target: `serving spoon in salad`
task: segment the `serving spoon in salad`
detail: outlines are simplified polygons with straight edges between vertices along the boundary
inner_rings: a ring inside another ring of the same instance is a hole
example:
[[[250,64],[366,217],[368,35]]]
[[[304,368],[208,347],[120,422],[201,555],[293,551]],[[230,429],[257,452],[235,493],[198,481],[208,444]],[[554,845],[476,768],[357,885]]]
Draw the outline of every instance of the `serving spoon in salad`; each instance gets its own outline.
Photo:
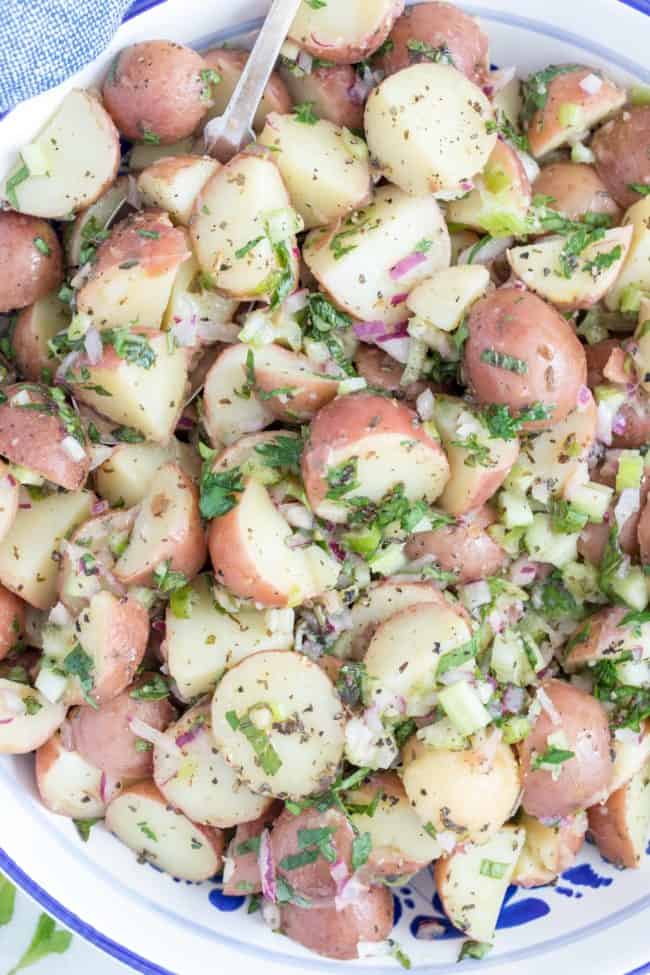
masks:
[[[291,24],[302,0],[274,0],[224,114],[207,123],[204,132],[204,139],[207,151],[221,162],[226,163],[247,144],[256,138],[252,128],[253,119]]]

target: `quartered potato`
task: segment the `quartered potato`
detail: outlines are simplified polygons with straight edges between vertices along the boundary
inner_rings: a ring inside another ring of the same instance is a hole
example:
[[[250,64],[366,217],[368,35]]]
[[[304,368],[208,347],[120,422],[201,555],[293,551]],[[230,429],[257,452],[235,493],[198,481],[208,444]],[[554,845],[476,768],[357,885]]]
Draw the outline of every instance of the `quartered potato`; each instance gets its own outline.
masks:
[[[12,337],[12,348],[18,368],[27,380],[34,382],[43,381],[44,377],[53,374],[54,362],[50,352],[49,341],[70,325],[70,307],[58,298],[58,292],[54,291],[40,298],[22,310],[18,316]]]
[[[37,787],[43,804],[53,813],[78,819],[87,818],[103,818],[107,804],[102,796],[102,773],[100,769],[90,764],[77,751],[64,748],[60,733],[56,733],[37,750],[35,770]]]
[[[289,38],[312,55],[336,63],[354,63],[366,58],[379,48],[386,39],[396,19],[404,9],[403,0],[332,0],[322,5],[303,0],[289,31]]]
[[[604,804],[592,806],[588,812],[590,833],[602,855],[618,867],[639,868],[646,849],[648,833],[650,829],[650,768],[646,764],[626,785],[611,794]]]
[[[214,159],[204,156],[179,155],[158,160],[141,172],[138,177],[138,188],[146,206],[164,209],[175,222],[184,226],[188,226],[195,200],[207,181],[219,167],[219,163]]]
[[[211,103],[206,120],[221,116],[225,111],[238,82],[249,55],[248,51],[234,49],[230,47],[212,48],[202,54],[204,63],[218,76],[218,81],[213,80],[211,84]],[[261,132],[269,113],[285,113],[291,110],[291,97],[279,73],[272,72],[253,121],[253,127],[256,132]],[[307,99],[296,99],[301,102]]]
[[[63,723],[66,715],[66,708],[63,704],[51,702],[37,690],[25,684],[1,678],[0,686],[0,754],[25,754],[39,748],[54,735]]]

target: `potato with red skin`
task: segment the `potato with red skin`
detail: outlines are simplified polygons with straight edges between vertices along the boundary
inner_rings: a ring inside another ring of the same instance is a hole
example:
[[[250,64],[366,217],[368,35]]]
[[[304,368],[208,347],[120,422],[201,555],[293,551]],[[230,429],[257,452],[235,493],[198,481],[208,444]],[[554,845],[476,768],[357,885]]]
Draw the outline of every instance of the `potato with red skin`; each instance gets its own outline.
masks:
[[[650,563],[650,500],[648,500],[645,505],[641,514],[638,525],[638,540],[641,559],[642,563],[646,564]]]
[[[457,584],[465,584],[498,574],[508,558],[504,549],[490,537],[485,529],[497,519],[495,514],[488,506],[484,506],[461,517],[453,524],[441,527],[432,531],[418,533],[412,536],[406,547],[406,557],[413,561],[432,555],[435,564],[443,571],[455,573]]]
[[[152,40],[128,46],[118,55],[103,83],[102,92],[105,107],[122,135],[135,141],[147,141],[147,136],[163,145],[174,143],[192,134],[204,117],[210,105],[210,92],[206,93],[206,85],[200,76],[205,67],[204,59],[190,48],[167,40]]]
[[[26,603],[11,591],[0,585],[0,660],[4,660],[24,635]]]
[[[440,392],[442,387],[419,381],[411,383],[405,387],[401,385],[401,378],[404,371],[404,366],[378,347],[360,342],[354,357],[355,366],[358,373],[365,378],[368,385],[385,391],[396,398],[411,401],[415,400],[419,394],[429,387],[435,392]]]
[[[611,217],[614,225],[620,223],[622,211],[608,190],[605,184],[594,167],[588,164],[567,162],[556,162],[543,167],[533,186],[533,194],[551,197],[548,207],[559,212],[569,220],[582,221],[586,213],[598,213]]]
[[[283,933],[306,948],[323,956],[339,960],[351,960],[359,957],[359,943],[386,941],[393,928],[393,899],[386,885],[371,888],[359,898],[338,911],[334,905],[316,906],[304,908],[291,904],[282,904],[280,927]]]
[[[578,552],[585,560],[593,565],[599,566],[606,548],[614,518],[613,512],[615,505],[611,505],[608,511],[609,519],[597,524],[588,524],[582,529],[578,542]],[[640,518],[639,511],[630,516],[618,532],[618,541],[621,549],[626,555],[635,556],[638,552],[638,544],[637,535]]]
[[[415,413],[402,404],[377,395],[364,393],[359,395],[339,397],[319,412],[312,423],[309,441],[302,456],[302,471],[305,488],[311,506],[318,515],[340,523],[347,520],[348,512],[342,502],[328,497],[333,469],[342,470],[353,466],[350,487],[339,496],[347,500],[358,494],[378,501],[388,490],[403,482],[405,496],[410,500],[425,499],[432,502],[439,496],[449,476],[449,464],[440,444],[427,434]]]
[[[259,861],[259,854],[255,843],[250,850],[244,846],[251,841],[258,840],[264,830],[269,828],[282,811],[283,803],[276,801],[265,813],[256,820],[238,825],[228,847],[224,861],[223,892],[228,896],[239,896],[261,892],[262,888]]]
[[[55,291],[23,309],[18,315],[11,339],[11,345],[16,365],[22,377],[32,382],[42,381],[45,369],[52,375],[57,365],[50,352],[49,342],[56,334],[69,326],[71,317],[70,307],[59,299]]]
[[[421,42],[425,49],[447,49],[454,65],[473,82],[479,86],[484,85],[489,72],[488,39],[477,20],[450,3],[440,2],[426,2],[409,7],[395,23],[389,37],[393,45],[380,59],[378,65],[388,76],[414,63],[427,59],[427,54],[409,48],[409,41]]]
[[[560,147],[585,130],[591,128],[616,112],[626,101],[626,92],[593,68],[576,65],[568,65],[569,70],[558,73],[546,84],[548,93],[544,106],[533,113],[527,124],[527,131],[531,153],[536,158],[541,157]],[[592,93],[584,89],[581,84],[588,76],[600,77],[601,84],[597,91]],[[575,120],[563,118],[567,106],[575,106]]]
[[[62,249],[56,234],[50,224],[45,220],[11,211],[1,211],[0,219],[0,313],[6,313],[16,309],[21,309],[44,297],[61,283],[64,278]]]
[[[600,177],[613,197],[622,208],[627,208],[642,198],[640,194],[631,188],[631,184],[650,185],[650,105],[628,106],[613,119],[606,123],[595,134],[590,146],[596,157],[595,167]]]
[[[135,698],[131,695],[151,681],[155,675],[145,671],[137,680],[112,699],[101,704],[100,708],[81,707],[71,712],[69,718],[72,734],[73,746],[85,760],[102,770],[110,780],[128,783],[151,777],[153,770],[153,753],[151,749],[140,751],[135,747],[140,737],[130,728],[130,721],[135,718],[163,733],[176,716],[176,712],[169,699],[149,700]]]
[[[69,433],[68,425],[60,415],[57,402],[52,399],[46,387],[37,388],[33,385],[16,384],[5,389],[7,400],[0,405],[0,453],[12,463],[25,467],[39,474],[53,483],[68,490],[76,490],[82,487],[88,475],[90,460],[84,445]],[[24,397],[28,397],[27,402],[20,406]],[[36,404],[42,404],[42,411]]]
[[[622,621],[631,612],[627,606],[608,606],[599,610],[588,618],[588,626],[583,622],[578,625],[569,644],[570,648],[563,662],[564,669],[569,673],[573,673],[584,667],[592,666],[602,659],[610,659],[614,661],[622,654],[643,645],[650,634],[650,627],[643,623],[645,630],[637,631],[637,624],[622,625]],[[643,656],[650,656],[650,641],[646,651]]]
[[[226,109],[249,57],[249,51],[230,48],[213,48],[202,54],[205,66],[216,71],[222,80],[211,86],[212,101],[206,121],[222,115]],[[280,75],[274,71],[270,76],[253,120],[253,129],[259,133],[264,126],[268,114],[272,112],[287,113],[291,110],[291,97]]]
[[[302,0],[287,37],[313,56],[339,64],[353,64],[369,57],[382,45],[388,36],[395,21],[404,10],[404,0],[375,0],[371,3],[360,0],[329,0],[325,4],[315,5],[308,0]]]
[[[102,818],[109,798],[106,778],[98,768],[89,763],[73,749],[64,746],[61,733],[57,731],[51,738],[37,749],[35,756],[35,776],[37,789],[43,805],[52,813],[79,819]],[[111,786],[111,792],[115,795],[119,788]]]
[[[532,888],[552,883],[559,875],[572,866],[584,842],[588,819],[583,811],[564,818],[555,825],[547,825],[523,812],[518,818],[518,824],[526,830],[526,841],[518,859],[511,883],[524,888]]]
[[[523,424],[523,430],[536,430],[551,426],[563,419],[576,405],[579,389],[586,382],[587,369],[584,349],[571,327],[554,308],[532,293],[513,287],[502,287],[477,302],[468,315],[468,337],[465,347],[464,360],[468,383],[481,404],[505,404],[515,413],[537,402],[552,410],[549,419]],[[491,363],[501,355],[513,358],[500,367]]]
[[[522,805],[527,814],[537,817],[561,817],[570,815],[598,801],[607,794],[613,771],[610,734],[607,713],[600,702],[584,691],[563,681],[551,679],[543,682],[540,689],[551,700],[546,711],[543,706],[529,734],[518,746],[523,782]],[[565,750],[573,752],[573,757],[550,769],[534,767],[535,759],[543,756],[551,746],[548,738],[561,732],[566,740]]]
[[[312,419],[316,412],[337,396],[339,381],[325,373],[305,356],[272,343],[254,351],[254,367],[256,388],[265,394],[264,403],[277,419],[293,423]],[[276,390],[283,390],[279,394],[271,396]]]
[[[352,845],[355,834],[347,818],[337,809],[332,808],[321,813],[314,809],[306,809],[296,815],[285,809],[274,824],[270,839],[271,852],[277,875],[284,877],[299,894],[310,899],[335,897],[337,886],[331,872],[332,863],[342,860],[351,872]],[[286,859],[298,854],[303,848],[300,844],[300,830],[329,829],[331,846],[336,856],[330,862],[320,855],[314,862],[292,869]]]
[[[619,868],[639,869],[645,852],[650,824],[650,765],[646,764],[626,785],[611,794],[604,804],[592,806],[588,811],[589,831],[602,856]]]
[[[620,425],[619,432],[612,432],[612,447],[636,449],[645,446],[650,440],[650,397],[638,387],[632,394],[628,393],[615,418]],[[604,372],[612,354],[622,347],[618,339],[608,339],[585,348],[587,365],[587,382],[591,389],[607,381]]]
[[[353,65],[337,64],[336,65],[316,67],[308,74],[298,78],[290,69],[281,66],[279,72],[294,103],[299,104],[306,102],[312,102],[314,114],[337,125],[353,129],[363,129],[363,117],[364,97],[356,91],[357,74]]]
[[[103,589],[107,589],[118,596],[125,596],[126,588],[114,578],[112,573],[117,557],[114,550],[115,546],[125,543],[133,527],[137,513],[137,508],[124,509],[113,509],[90,519],[78,527],[62,547],[62,557],[59,564],[58,591],[61,601],[71,613],[77,614],[87,605],[93,595]]]

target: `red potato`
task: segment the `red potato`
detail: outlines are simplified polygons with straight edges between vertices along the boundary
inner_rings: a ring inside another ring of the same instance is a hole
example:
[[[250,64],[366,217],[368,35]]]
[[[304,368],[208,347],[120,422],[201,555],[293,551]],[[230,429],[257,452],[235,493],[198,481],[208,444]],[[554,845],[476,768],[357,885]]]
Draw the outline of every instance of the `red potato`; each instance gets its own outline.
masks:
[[[227,48],[213,48],[202,54],[204,64],[218,73],[220,81],[212,85],[212,104],[209,108],[207,120],[222,115],[225,111],[249,57],[249,51]],[[291,98],[281,77],[274,71],[270,76],[253,120],[253,127],[256,132],[260,132],[264,126],[267,115],[272,112],[287,113],[291,110]]]
[[[328,3],[316,6],[307,0],[303,0],[289,30],[288,37],[313,56],[336,63],[351,64],[367,58],[382,45],[388,36],[395,21],[404,10],[404,0],[373,0],[372,4],[364,0],[328,0]]]
[[[340,911],[333,906],[304,908],[289,904],[282,905],[280,915],[280,928],[285,935],[310,950],[326,957],[341,960],[359,959],[360,946],[367,943],[382,942],[388,938],[393,928],[393,899],[387,887],[379,886],[372,888]]]
[[[347,818],[338,809],[330,809],[321,813],[314,809],[307,809],[296,815],[285,809],[274,824],[270,839],[271,851],[277,873],[288,881],[299,894],[310,899],[333,898],[337,892],[337,885],[332,875],[330,862],[321,856],[313,862],[290,870],[290,863],[282,864],[285,859],[300,853],[299,830],[331,829],[331,844],[338,862],[343,862],[351,873],[352,844],[355,834]]]
[[[0,453],[11,462],[34,471],[55,484],[68,490],[76,490],[82,487],[88,475],[90,460],[83,443],[69,432],[70,422],[61,416],[59,403],[51,397],[46,387],[17,384],[6,389],[7,400],[0,405]]]
[[[619,790],[633,778],[646,764],[650,758],[650,722],[641,722],[640,732],[637,740],[627,738],[623,740],[614,736],[612,744],[613,748],[614,763],[613,776],[610,785],[610,795]]]
[[[539,401],[552,410],[549,420],[524,424],[524,430],[540,429],[559,422],[576,406],[579,388],[586,382],[587,369],[584,349],[571,327],[552,307],[532,293],[512,287],[503,287],[477,302],[471,310],[468,319],[469,334],[465,347],[465,367],[469,383],[480,402],[505,404],[514,412]],[[499,367],[491,364],[501,356],[512,357]]]
[[[219,163],[210,157],[194,155],[178,155],[169,157],[163,157],[144,169],[138,176],[137,186],[145,206],[159,208],[168,212],[174,222],[186,226],[189,222],[195,199],[209,178],[219,167]]]
[[[238,825],[224,857],[223,892],[228,896],[239,896],[261,892],[262,888],[257,842],[264,830],[269,828],[284,808],[280,802],[275,801],[267,811],[256,820]]]
[[[631,184],[650,185],[650,105],[627,107],[616,117],[601,127],[594,136],[591,147],[596,157],[596,168],[599,175],[618,204],[623,208],[629,207],[641,198],[641,194],[631,188]]]
[[[611,742],[607,714],[602,705],[589,694],[563,681],[551,679],[541,684],[541,690],[550,703],[540,712],[528,736],[518,746],[523,779],[523,807],[528,814],[537,817],[570,815],[600,800],[607,792],[611,781],[613,766],[610,747]],[[562,748],[573,752],[573,757],[550,769],[534,768],[535,759],[543,756],[552,745],[548,739],[560,732],[567,745]]]
[[[358,373],[365,378],[368,386],[375,387],[385,391],[398,399],[415,400],[419,394],[427,388],[432,388],[434,392],[441,389],[421,381],[411,383],[405,387],[401,385],[401,378],[404,371],[404,367],[379,347],[360,343],[355,354],[355,366]]]
[[[78,616],[74,625],[74,635],[83,650],[91,659],[92,689],[83,692],[78,677],[69,677],[65,700],[68,705],[85,704],[89,696],[98,706],[110,701],[125,689],[133,679],[144,657],[149,634],[149,620],[147,612],[141,604],[132,598],[118,598],[109,592],[103,591],[92,597],[89,604]]]
[[[604,804],[592,806],[588,811],[589,831],[596,844],[601,855],[620,868],[639,868],[645,853],[650,825],[650,765],[645,765],[626,785],[611,794]]]
[[[237,343],[224,349],[215,359],[206,376],[203,394],[203,406],[204,422],[211,444],[215,447],[236,442],[245,434],[256,433],[273,422],[274,416],[267,403],[262,401],[253,390],[248,398],[237,395],[237,390],[241,390],[247,382],[246,367],[249,349],[244,343]]]
[[[192,823],[188,818],[172,809],[151,781],[143,781],[129,787],[111,801],[106,812],[106,824],[109,830],[129,848],[175,878],[196,882],[206,881],[215,876],[221,869],[224,840],[223,831]]]
[[[352,65],[337,64],[329,66],[320,66],[312,69],[311,73],[298,75],[288,67],[280,67],[280,74],[294,104],[312,103],[314,113],[320,118],[328,120],[334,124],[352,129],[363,129],[363,118],[364,96],[357,87],[357,73]]]
[[[52,227],[44,220],[10,211],[1,211],[0,216],[0,274],[3,283],[0,287],[0,314],[23,308],[44,297],[63,281],[63,256],[60,243]]]
[[[650,500],[646,502],[641,514],[638,525],[638,541],[642,563],[646,564],[650,563]]]
[[[339,522],[347,521],[348,512],[344,504],[328,496],[333,469],[349,474],[350,489],[338,495],[347,499],[359,494],[377,501],[399,483],[403,483],[405,496],[411,500],[424,499],[432,502],[439,496],[449,476],[449,466],[442,448],[424,429],[415,413],[397,402],[372,394],[339,397],[319,412],[312,423],[309,441],[302,458],[302,473],[310,505],[317,515]]]
[[[55,734],[62,724],[66,716],[66,707],[60,702],[52,703],[34,687],[6,679],[0,679],[0,754],[26,754],[36,750]]]
[[[563,665],[567,673],[573,673],[585,666],[592,666],[602,659],[615,659],[626,651],[638,650],[641,645],[644,657],[650,657],[650,624],[635,624],[621,625],[623,620],[630,612],[627,606],[609,606],[599,610],[588,618],[588,626],[583,622],[577,626]]]
[[[126,545],[137,514],[137,508],[122,510],[114,510],[90,519],[76,529],[69,540],[62,545],[62,557],[59,570],[58,589],[61,600],[72,613],[77,614],[87,605],[91,597],[102,589],[107,589],[119,597],[125,595],[125,589],[113,576],[112,572],[117,558],[117,552]]]
[[[12,348],[17,366],[22,376],[29,381],[38,382],[43,380],[44,370],[55,371],[55,361],[50,355],[49,342],[56,334],[69,326],[70,320],[70,307],[59,299],[56,292],[52,292],[21,311],[17,318],[11,341]]]
[[[605,551],[611,530],[614,506],[611,505],[608,512],[608,519],[598,524],[589,524],[581,531],[578,543],[578,553],[587,561],[596,566],[600,565]],[[634,556],[638,553],[639,547],[637,535],[640,523],[640,516],[637,512],[630,516],[618,532],[618,541],[621,549],[627,555]]]
[[[280,429],[254,434],[243,435],[237,442],[225,448],[216,458],[212,467],[212,472],[216,473],[229,470],[235,467],[241,467],[244,473],[255,476],[264,483],[273,483],[280,479],[280,472],[267,467],[261,475],[260,467],[265,466],[261,455],[257,449],[262,445],[275,442],[279,438],[290,438],[295,439],[298,435],[295,431]]]
[[[486,528],[496,520],[494,512],[485,506],[461,518],[453,525],[445,526],[433,531],[415,534],[407,544],[406,553],[408,558],[415,561],[426,556],[432,556],[436,564],[444,571],[452,572],[456,574],[458,584],[464,584],[498,574],[508,558],[503,548],[488,535]]]
[[[20,484],[10,472],[4,461],[0,461],[0,543],[11,529],[18,511],[20,496]]]
[[[551,883],[562,873],[572,866],[584,842],[587,825],[587,816],[582,812],[575,815],[564,818],[555,825],[546,825],[522,812],[517,823],[525,829],[525,842],[516,865],[512,881],[517,887],[532,888]]]
[[[77,310],[93,318],[95,325],[99,328],[125,326],[137,324],[146,328],[159,328],[170,296],[175,276],[180,266],[191,254],[185,232],[172,226],[169,215],[161,210],[147,210],[132,215],[114,226],[108,239],[100,244],[90,275],[77,294]]]
[[[650,397],[640,389],[636,389],[632,394],[627,393],[627,398],[616,415],[615,424],[618,432],[612,432],[612,448],[639,448],[645,446],[650,440]],[[591,346],[585,346],[587,366],[587,382],[592,389],[605,382],[604,371],[613,353],[620,349],[620,340],[608,339]]]
[[[37,788],[42,802],[53,813],[79,819],[104,817],[107,794],[105,778],[99,768],[90,764],[73,749],[64,747],[61,734],[57,732],[35,752],[35,775]]]
[[[495,145],[483,170],[474,180],[474,187],[469,194],[449,203],[447,210],[447,219],[451,222],[484,231],[496,237],[527,234],[528,230],[527,218],[532,196],[530,183],[524,166],[515,148],[500,139]]]
[[[130,722],[134,719],[141,721],[157,731],[163,732],[174,719],[177,713],[168,699],[148,700],[135,698],[131,695],[152,680],[154,673],[145,672],[134,682],[111,700],[104,703],[96,710],[89,707],[80,707],[69,715],[73,746],[85,760],[102,771],[110,782],[128,783],[151,777],[153,770],[153,750],[137,750],[137,742],[143,740],[130,728]]]
[[[25,624],[26,602],[0,584],[0,660],[4,660],[11,651],[22,638],[25,632]]]
[[[586,213],[598,213],[611,217],[614,224],[620,223],[622,211],[593,166],[585,164],[568,162],[556,162],[543,167],[533,186],[533,194],[552,197],[549,207],[560,212],[569,220],[582,221]]]
[[[250,598],[267,607],[287,607],[322,594],[335,586],[340,570],[339,564],[315,544],[292,549],[288,544],[292,536],[291,528],[260,483],[251,478],[245,481],[243,492],[238,495],[238,504],[226,514],[211,521],[208,532],[208,541],[210,556],[217,580],[241,598]]]
[[[189,48],[166,40],[154,40],[128,46],[115,59],[102,87],[104,104],[121,134],[130,139],[170,144],[192,134],[204,117],[211,103],[211,89],[200,76],[206,65],[201,56]]]
[[[318,366],[304,356],[281,347],[275,344],[270,344],[254,351],[254,366],[256,385],[266,395],[264,402],[273,415],[278,419],[293,423],[312,419],[317,412],[337,395],[339,380],[320,372]],[[275,390],[283,390],[276,395],[270,396]]]
[[[115,565],[115,575],[122,583],[130,585],[152,585],[155,570],[166,564],[170,571],[181,572],[189,579],[193,578],[203,565],[206,555],[206,542],[199,509],[199,492],[191,478],[175,463],[170,462],[160,468],[148,494],[141,504],[127,547]]]
[[[389,38],[393,46],[380,58],[379,65],[388,76],[418,61],[427,60],[430,48],[432,53],[440,49],[447,49],[453,64],[475,84],[483,86],[489,73],[488,38],[477,21],[452,4],[441,2],[425,2],[409,7],[394,25]],[[417,49],[413,42],[420,42],[423,50]]]
[[[548,95],[543,108],[537,110],[528,121],[527,133],[532,154],[536,157],[541,157],[553,151],[615,113],[625,103],[626,93],[598,71],[578,65],[569,65],[569,70],[557,74],[547,83]],[[602,84],[592,93],[584,86],[585,79],[599,78]]]

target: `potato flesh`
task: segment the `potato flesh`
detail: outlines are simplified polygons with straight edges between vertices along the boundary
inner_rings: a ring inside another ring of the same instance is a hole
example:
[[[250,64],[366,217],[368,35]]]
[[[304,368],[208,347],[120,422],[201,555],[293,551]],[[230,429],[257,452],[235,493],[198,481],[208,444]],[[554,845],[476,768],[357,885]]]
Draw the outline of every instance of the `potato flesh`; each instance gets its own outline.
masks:
[[[439,270],[412,291],[407,301],[407,307],[420,319],[435,327],[449,332],[457,328],[469,307],[485,293],[490,281],[490,276],[487,268],[481,265],[463,265]]]
[[[440,192],[461,194],[473,177],[483,169],[497,141],[497,132],[487,133],[486,122],[493,120],[493,110],[489,101],[480,89],[452,66],[420,62],[387,78],[372,91],[366,104],[365,117],[366,136],[372,156],[376,158],[382,174],[406,192],[418,196]]]
[[[72,225],[69,233],[64,233],[65,248],[68,263],[74,267],[81,265],[81,250],[84,245],[84,230],[96,225],[100,230],[104,230],[109,222],[114,218],[127,200],[129,183],[127,176],[121,176],[116,181],[97,201],[79,214]]]
[[[248,657],[224,676],[214,695],[212,709],[213,733],[217,744],[229,765],[238,771],[242,778],[253,791],[282,798],[297,798],[326,789],[333,779],[343,754],[345,718],[340,700],[328,678],[320,668],[302,655],[286,652],[265,652]],[[282,720],[294,723],[285,725],[284,733],[273,729],[266,732],[268,740],[283,763],[275,774],[265,772],[244,734],[232,728],[225,715],[233,710],[240,720],[253,708],[265,704],[276,709]]]
[[[367,673],[375,702],[380,708],[387,695],[404,698],[407,716],[420,716],[426,714],[432,709],[433,691],[436,684],[435,673],[441,655],[471,640],[471,632],[465,620],[450,608],[423,603],[399,612],[380,626],[371,641],[364,658]]]
[[[189,709],[180,720],[166,729],[166,735],[176,741],[178,750],[170,753],[161,743],[154,747],[154,780],[167,801],[194,822],[210,826],[226,828],[255,820],[267,810],[271,800],[252,793],[240,780],[235,772],[226,763],[215,747],[211,731],[210,712],[209,705]],[[191,740],[183,744],[183,736],[192,736]]]
[[[328,3],[316,8],[304,0],[303,1],[289,30],[289,38],[308,49],[315,47],[343,49],[350,48],[352,52],[350,56],[351,61],[358,60],[353,53],[359,50],[364,53],[368,44],[370,52],[382,41],[372,45],[372,38],[380,31],[386,20],[399,13],[399,6],[392,0],[372,0],[372,2],[357,2],[351,3],[346,0],[328,0]],[[346,60],[337,55],[335,60]]]
[[[533,473],[534,483],[539,489],[555,496],[562,496],[572,481],[589,479],[586,463],[589,452],[594,442],[596,430],[596,407],[592,399],[584,408],[574,410],[550,430],[544,431],[526,443],[520,461],[521,466]]]
[[[37,690],[24,684],[0,678],[0,754],[25,754],[35,750],[45,743],[60,727],[66,717],[66,708],[63,704],[50,702]],[[28,698],[33,699],[41,706],[34,714],[15,714],[5,702],[5,698],[16,696],[24,700]]]
[[[166,330],[181,321],[196,316],[198,323],[223,324],[231,324],[238,306],[237,301],[197,286],[200,267],[194,256],[190,256],[179,268],[173,284],[168,304],[163,317],[162,328]],[[227,334],[227,330],[224,334],[224,342]]]
[[[184,815],[176,812],[163,801],[141,795],[129,789],[110,803],[106,813],[106,825],[117,838],[137,854],[141,854],[159,868],[177,878],[197,882],[209,879],[219,870],[220,858],[201,831]]]
[[[629,288],[638,288],[643,291],[650,291],[650,198],[646,197],[633,205],[628,209],[623,219],[623,226],[632,225],[633,229],[633,235],[624,265],[615,283],[606,296],[605,303],[608,309],[615,310],[619,308],[624,291]]]
[[[350,314],[363,321],[382,321],[388,326],[397,324],[406,318],[403,297],[437,269],[449,266],[451,255],[450,238],[440,209],[432,196],[410,197],[394,186],[382,186],[376,192],[372,203],[338,228],[312,231],[307,237],[303,251],[303,259],[323,288]],[[416,252],[418,244],[424,239],[432,244],[414,268],[396,277],[397,271],[390,271]],[[338,239],[342,248],[354,247],[349,252],[337,257],[337,235],[353,230],[358,226],[358,232]]]
[[[273,415],[269,408],[252,393],[250,398],[244,398],[236,394],[246,383],[245,365],[249,348],[241,343],[224,351],[215,362],[206,379],[204,391],[204,422],[213,447],[233,443],[246,433],[253,433],[262,429],[273,421]]]
[[[331,223],[367,203],[371,195],[371,174],[367,155],[352,152],[350,146],[355,137],[349,131],[320,118],[313,126],[300,122],[295,115],[281,115],[273,113],[268,119],[259,139],[260,143],[277,150],[276,162],[289,192],[294,206],[303,218],[306,229]],[[366,148],[358,139],[358,146]]]
[[[11,528],[0,544],[0,582],[38,609],[49,609],[57,600],[58,563],[53,557],[53,553],[58,553],[61,540],[89,516],[94,496],[85,491],[52,494],[40,500],[32,500],[30,509],[19,509]]]
[[[38,788],[44,803],[54,813],[79,819],[102,818],[105,811],[105,803],[101,797],[101,786],[102,774],[101,770],[90,764],[77,752],[64,749],[60,742],[60,738],[56,736],[51,746],[57,749],[56,757],[46,772],[38,776]]]
[[[163,160],[148,167],[140,173],[137,185],[146,206],[159,207],[167,211],[175,222],[186,226],[189,222],[195,200],[207,181],[219,167],[218,163],[209,157],[193,156],[175,157],[174,162]]]
[[[167,446],[161,446],[151,443],[120,444],[109,458],[95,472],[94,476],[96,489],[99,495],[113,505],[122,500],[127,508],[133,507],[142,501],[148,493],[159,469],[167,462],[176,462],[190,477],[197,478],[200,472],[197,455],[193,448],[173,437]]]
[[[50,175],[31,176],[15,188],[19,211],[54,220],[65,218],[72,212],[92,204],[113,180],[117,171],[120,155],[118,134],[110,117],[97,98],[84,91],[72,90],[66,95],[57,112],[34,141],[43,150]]]
[[[177,618],[171,610],[167,610],[165,647],[169,671],[184,699],[190,700],[200,694],[212,691],[222,672],[238,663],[250,654],[266,650],[289,650],[293,643],[293,625],[282,625],[272,629],[269,624],[269,614],[252,609],[242,609],[234,616],[215,609],[210,576],[198,576],[191,584],[193,593],[189,619]]]
[[[391,851],[408,862],[425,864],[436,859],[441,855],[441,848],[436,839],[426,832],[421,821],[411,807],[404,793],[400,795],[401,785],[400,789],[384,792],[372,816],[354,813],[350,816],[350,820],[360,833],[370,833],[373,850],[384,851],[388,857]],[[369,805],[373,800],[379,785],[375,786],[372,780],[359,789],[346,794],[346,801],[360,805]]]

